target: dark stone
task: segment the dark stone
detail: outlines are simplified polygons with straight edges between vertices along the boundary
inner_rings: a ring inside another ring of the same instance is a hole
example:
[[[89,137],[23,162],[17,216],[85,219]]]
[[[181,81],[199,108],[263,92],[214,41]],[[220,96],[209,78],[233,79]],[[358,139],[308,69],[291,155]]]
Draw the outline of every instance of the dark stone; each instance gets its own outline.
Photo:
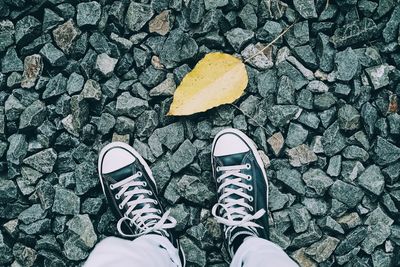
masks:
[[[18,165],[21,164],[27,153],[28,144],[26,140],[26,136],[21,134],[12,134],[8,139],[10,145],[7,151],[7,161],[14,164]]]
[[[399,158],[400,160],[400,148],[391,143],[385,139],[379,136],[378,137],[374,149],[375,162],[379,165],[387,165],[391,163],[396,162]]]
[[[321,141],[322,141],[323,148],[327,156],[332,156],[338,153],[343,150],[346,146],[346,140],[344,136],[340,133],[339,127],[339,123],[335,122],[324,132],[323,136]]]
[[[318,16],[316,11],[315,2],[311,0],[294,0],[293,2],[294,6],[299,13],[304,19],[308,19],[317,18]]]
[[[284,168],[284,169],[277,171],[277,180],[281,181],[283,183],[293,191],[300,195],[304,195],[305,193],[305,186],[301,178],[301,175],[297,170]]]
[[[340,242],[335,251],[335,255],[343,255],[347,253],[357,246],[359,244],[365,239],[367,232],[367,228],[362,226],[360,226],[355,229],[348,234],[345,239]]]
[[[181,170],[190,164],[194,160],[196,153],[196,149],[193,145],[189,140],[185,140],[181,145],[175,152],[171,157],[168,163],[169,166],[171,170],[175,173],[179,172]]]
[[[298,46],[304,45],[309,42],[309,25],[307,20],[301,22],[297,22],[287,33],[284,37],[291,48]]]
[[[336,29],[334,35],[331,39],[336,48],[346,47],[352,45],[360,43],[364,43],[378,35],[379,30],[377,26],[373,20],[369,18],[364,18],[361,20],[357,20],[345,25],[342,27]]]
[[[17,199],[18,194],[17,190],[17,186],[15,184],[12,180],[8,180],[0,179],[0,202],[4,205],[5,205],[9,202],[11,202]]]
[[[138,116],[147,108],[148,108],[148,102],[144,100],[134,97],[128,92],[123,92],[117,99],[116,107],[116,111],[118,115],[125,115],[129,117],[133,117],[134,118]]]
[[[320,69],[323,71],[327,72],[331,72],[333,70],[334,66],[334,60],[336,51],[330,42],[328,36],[322,33],[319,33],[317,39],[316,53],[318,60]]]
[[[360,125],[360,115],[358,111],[352,106],[347,104],[345,105],[339,109],[338,114],[338,121],[340,129],[348,131],[355,130],[359,129]]]
[[[38,100],[34,102],[23,111],[20,117],[19,129],[24,129],[38,127],[44,122],[46,115],[46,107],[45,105],[42,101]]]
[[[63,188],[59,186],[56,186],[55,189],[54,202],[52,207],[52,211],[59,214],[66,215],[71,215],[78,214],[80,209],[80,198],[71,191]]]
[[[32,16],[28,15],[29,16],[25,16],[15,24],[15,39],[17,44],[25,44],[29,42],[31,40],[39,35],[41,28],[41,22]]]
[[[344,182],[340,180],[336,180],[333,184],[329,190],[329,192],[330,196],[342,202],[348,206],[351,207],[355,207],[361,200],[364,195],[363,191],[359,188],[356,186]]]
[[[254,36],[254,32],[253,31],[240,28],[236,28],[227,32],[225,35],[228,41],[235,50],[236,52],[240,52],[251,40]]]
[[[1,67],[2,65],[2,73],[18,72],[22,72],[24,69],[21,59],[19,59],[16,51],[15,48],[12,47],[8,49],[4,57],[3,56]]]
[[[66,65],[67,64],[67,60],[63,52],[56,48],[53,44],[49,43],[45,44],[40,51],[40,53],[51,66],[56,67],[61,67]]]

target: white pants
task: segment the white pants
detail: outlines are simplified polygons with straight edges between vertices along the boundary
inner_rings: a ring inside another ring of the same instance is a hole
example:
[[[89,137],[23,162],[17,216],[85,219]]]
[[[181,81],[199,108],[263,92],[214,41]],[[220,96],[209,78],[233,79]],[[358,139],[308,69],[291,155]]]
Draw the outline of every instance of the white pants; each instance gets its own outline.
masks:
[[[157,235],[148,234],[140,237],[132,241],[114,237],[109,237],[103,240],[94,248],[84,266],[87,267],[107,267],[111,266],[126,267],[180,267],[181,263],[177,251],[167,238]],[[256,267],[260,266],[265,267],[297,267],[298,265],[277,245],[264,239],[253,237],[248,237],[238,249],[231,263],[230,267]]]

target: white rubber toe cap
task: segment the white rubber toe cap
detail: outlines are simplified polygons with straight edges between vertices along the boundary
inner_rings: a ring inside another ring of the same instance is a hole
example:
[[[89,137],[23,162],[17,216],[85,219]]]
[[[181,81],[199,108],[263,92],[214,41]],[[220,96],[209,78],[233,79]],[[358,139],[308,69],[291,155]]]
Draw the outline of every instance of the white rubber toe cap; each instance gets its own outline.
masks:
[[[102,162],[102,173],[105,174],[113,172],[126,166],[133,163],[135,160],[135,158],[130,152],[123,148],[119,147],[113,147],[105,151]]]
[[[215,144],[213,154],[216,157],[229,155],[246,152],[250,150],[249,146],[238,136],[236,134],[227,132],[229,133],[225,133],[218,137]]]

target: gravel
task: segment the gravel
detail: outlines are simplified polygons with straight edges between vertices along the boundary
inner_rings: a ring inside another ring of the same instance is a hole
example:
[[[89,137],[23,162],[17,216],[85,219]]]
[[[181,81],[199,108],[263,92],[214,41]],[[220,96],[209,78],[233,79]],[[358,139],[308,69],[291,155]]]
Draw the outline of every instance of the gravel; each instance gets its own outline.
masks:
[[[99,240],[116,233],[116,220],[106,204],[97,175],[96,163],[98,151],[112,140],[120,140],[135,146],[150,164],[160,192],[160,199],[178,220],[177,231],[190,266],[228,266],[227,252],[222,249],[222,231],[209,212],[216,200],[215,185],[211,176],[210,153],[212,139],[220,129],[233,126],[244,131],[255,141],[268,168],[271,239],[282,247],[302,266],[399,266],[400,228],[397,218],[400,210],[400,114],[398,106],[400,77],[399,37],[400,11],[398,0],[363,1],[313,1],[309,0],[279,1],[178,0],[164,1],[49,1],[42,5],[37,1],[0,1],[0,210],[0,266],[81,266]],[[173,94],[183,78],[205,54],[213,51],[222,51],[245,59],[250,82],[243,96],[235,104],[241,111],[227,105],[190,117],[167,117]],[[293,27],[281,38],[255,57],[250,57],[264,48],[292,23]]]

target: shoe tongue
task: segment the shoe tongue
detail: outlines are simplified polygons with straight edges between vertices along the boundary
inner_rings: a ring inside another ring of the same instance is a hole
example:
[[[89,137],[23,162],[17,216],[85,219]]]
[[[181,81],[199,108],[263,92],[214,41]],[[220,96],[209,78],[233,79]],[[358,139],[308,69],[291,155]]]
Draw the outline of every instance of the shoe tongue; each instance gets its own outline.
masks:
[[[242,153],[232,154],[224,156],[219,156],[217,157],[218,159],[222,164],[222,166],[240,165],[241,165],[245,156],[248,152],[244,152]]]
[[[136,173],[138,171],[133,163],[122,168],[110,173],[109,173],[105,175],[109,177],[112,179],[116,182],[120,181]]]

